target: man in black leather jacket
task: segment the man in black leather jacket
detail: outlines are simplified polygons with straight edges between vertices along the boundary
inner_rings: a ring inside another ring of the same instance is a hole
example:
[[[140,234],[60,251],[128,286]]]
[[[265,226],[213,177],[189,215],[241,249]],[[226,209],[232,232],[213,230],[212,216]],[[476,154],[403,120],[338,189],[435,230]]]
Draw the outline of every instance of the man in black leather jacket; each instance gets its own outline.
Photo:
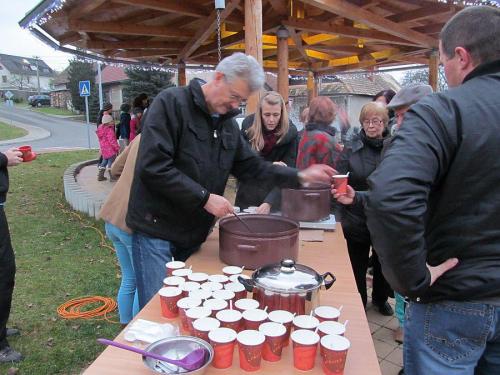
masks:
[[[405,374],[500,374],[500,172],[500,51],[500,9],[483,6],[467,8],[455,15],[443,28],[440,38],[440,57],[451,90],[428,96],[417,103],[405,114],[405,125],[396,134],[382,162],[369,179],[370,189],[366,196],[366,211],[369,229],[386,278],[395,290],[411,299],[406,313],[404,358]]]

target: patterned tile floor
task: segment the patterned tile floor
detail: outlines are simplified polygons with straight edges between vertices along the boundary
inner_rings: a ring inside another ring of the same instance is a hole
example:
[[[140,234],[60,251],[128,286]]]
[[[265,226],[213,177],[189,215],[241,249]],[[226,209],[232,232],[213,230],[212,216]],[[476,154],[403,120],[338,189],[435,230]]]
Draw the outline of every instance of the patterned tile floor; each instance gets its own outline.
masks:
[[[398,322],[394,315],[389,317],[380,314],[371,303],[370,298],[372,292],[371,287],[368,288],[368,301],[366,312],[375,348],[381,368],[382,375],[397,375],[403,366],[403,346],[394,341],[393,334],[394,330],[398,327]],[[367,276],[367,284],[371,286],[372,280],[371,276]],[[394,310],[394,299],[389,299],[389,302]]]

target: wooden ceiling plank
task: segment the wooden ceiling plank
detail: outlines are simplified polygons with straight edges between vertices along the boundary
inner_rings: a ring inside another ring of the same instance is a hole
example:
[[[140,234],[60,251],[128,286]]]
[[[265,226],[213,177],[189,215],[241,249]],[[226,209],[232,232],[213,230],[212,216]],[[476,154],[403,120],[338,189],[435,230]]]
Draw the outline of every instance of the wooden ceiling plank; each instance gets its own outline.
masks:
[[[99,40],[86,42],[89,49],[95,49],[95,50],[112,48],[113,49],[155,49],[160,48],[164,49],[177,50],[184,47],[185,43],[181,42],[157,41],[149,41],[140,39],[142,40],[134,40],[115,42],[105,41]]]
[[[181,51],[178,57],[178,61],[182,61],[186,59],[197,49],[201,46],[210,35],[216,31],[217,27],[217,12],[218,11],[214,10],[207,19],[203,26],[199,28],[197,32]],[[223,22],[236,8],[240,1],[241,0],[230,0],[224,9],[220,13],[220,21]]]
[[[78,19],[83,17],[92,12],[98,8],[106,2],[106,0],[89,0],[85,1],[80,1],[77,6],[76,6],[70,10],[69,11],[68,18],[73,19]]]
[[[360,38],[368,40],[387,42],[394,44],[409,45],[415,46],[415,43],[409,42],[407,40],[376,30],[370,30],[352,27],[333,25],[327,22],[319,22],[311,20],[303,20],[291,19],[282,22],[285,26],[289,26],[298,29],[305,30],[311,32],[330,34],[348,37]]]
[[[196,5],[191,2],[183,2],[175,0],[113,0],[113,2],[128,5],[132,5],[138,7],[157,10],[170,13],[175,13],[198,18],[207,17],[208,14],[205,8]]]
[[[162,26],[156,26],[132,24],[125,22],[96,22],[88,21],[70,20],[68,24],[69,30],[78,32],[82,31],[89,32],[104,33],[126,35],[157,36],[167,36],[188,39],[193,35],[181,29]]]
[[[286,0],[269,0],[269,2],[271,6],[275,13],[283,16],[287,16],[288,14],[288,9],[287,5],[288,5]]]
[[[441,6],[437,3],[435,7],[423,7],[419,9],[396,14],[387,17],[387,19],[398,23],[402,23],[412,21],[417,21],[428,18],[444,14],[450,14],[454,13],[454,9],[447,6]]]
[[[404,25],[393,22],[383,17],[377,15],[371,12],[354,5],[344,0],[302,0],[306,3],[320,8],[343,17],[362,23],[372,28],[419,44],[419,45],[431,48],[437,47],[438,41],[434,38],[422,33],[420,33],[409,28]]]

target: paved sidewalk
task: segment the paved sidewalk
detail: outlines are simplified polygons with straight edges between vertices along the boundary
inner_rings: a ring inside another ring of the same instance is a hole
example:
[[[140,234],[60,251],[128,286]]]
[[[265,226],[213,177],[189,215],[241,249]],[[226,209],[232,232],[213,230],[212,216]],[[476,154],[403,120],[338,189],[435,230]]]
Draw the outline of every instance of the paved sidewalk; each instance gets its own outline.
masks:
[[[389,317],[379,314],[371,304],[370,297],[366,312],[374,343],[375,348],[379,361],[383,375],[397,375],[401,369],[403,364],[403,357],[402,346],[395,342],[393,338],[393,332],[398,326],[398,320],[393,316]],[[102,202],[115,184],[108,181],[97,182],[97,168],[95,163],[84,167],[77,176],[76,181],[79,188],[95,202]],[[372,280],[371,276],[367,275],[367,284],[369,285],[368,296],[371,296],[371,290]],[[389,299],[390,303],[394,309],[394,299]],[[87,211],[84,207],[83,211]],[[95,212],[99,211],[95,208]]]

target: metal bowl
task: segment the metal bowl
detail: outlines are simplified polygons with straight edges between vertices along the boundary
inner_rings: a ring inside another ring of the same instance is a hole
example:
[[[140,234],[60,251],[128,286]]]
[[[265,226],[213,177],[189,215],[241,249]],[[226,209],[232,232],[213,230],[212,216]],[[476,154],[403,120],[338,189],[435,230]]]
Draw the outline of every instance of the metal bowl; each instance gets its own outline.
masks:
[[[149,345],[145,350],[151,352],[161,355],[168,358],[179,359],[184,357],[194,350],[201,348],[206,349],[205,361],[202,367],[192,371],[187,370],[177,366],[164,363],[149,357],[143,357],[144,364],[156,374],[186,374],[197,375],[204,374],[213,359],[214,353],[212,346],[208,343],[200,338],[189,336],[175,336],[157,341]]]

